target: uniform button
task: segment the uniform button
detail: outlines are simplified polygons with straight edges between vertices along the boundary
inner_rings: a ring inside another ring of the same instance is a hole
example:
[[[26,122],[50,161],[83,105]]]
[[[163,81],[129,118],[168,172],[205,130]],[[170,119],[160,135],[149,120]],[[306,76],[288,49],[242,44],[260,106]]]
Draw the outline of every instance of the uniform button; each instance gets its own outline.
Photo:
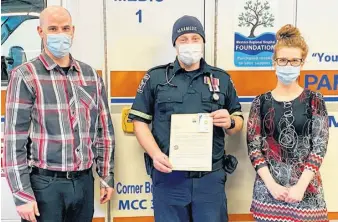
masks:
[[[78,148],[75,150],[78,152],[81,150]]]
[[[74,132],[77,132],[79,130],[75,129],[74,128]]]
[[[192,87],[192,85],[189,86]]]
[[[172,100],[170,99],[172,98],[168,98],[168,101]]]
[[[72,115],[75,115],[75,111],[72,111]]]

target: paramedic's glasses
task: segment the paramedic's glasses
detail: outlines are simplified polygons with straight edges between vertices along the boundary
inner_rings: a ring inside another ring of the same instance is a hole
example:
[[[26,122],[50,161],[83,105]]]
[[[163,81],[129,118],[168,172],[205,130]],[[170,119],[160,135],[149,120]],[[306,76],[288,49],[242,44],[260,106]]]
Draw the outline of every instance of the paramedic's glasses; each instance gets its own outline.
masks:
[[[295,66],[296,67],[301,65],[303,61],[303,59],[296,58],[289,60],[285,58],[278,58],[274,61],[276,61],[277,65],[282,66],[286,66],[289,62],[291,66]]]

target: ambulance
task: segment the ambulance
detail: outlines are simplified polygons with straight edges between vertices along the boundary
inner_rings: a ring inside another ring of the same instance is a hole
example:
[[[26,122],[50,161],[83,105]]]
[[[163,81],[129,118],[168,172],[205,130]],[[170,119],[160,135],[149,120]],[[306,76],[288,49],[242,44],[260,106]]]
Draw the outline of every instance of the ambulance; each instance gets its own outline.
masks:
[[[71,52],[76,59],[89,64],[102,76],[108,92],[111,113],[115,129],[116,144],[115,159],[115,193],[113,198],[107,205],[99,205],[99,179],[95,180],[95,211],[93,221],[140,222],[153,221],[152,190],[152,183],[145,170],[143,151],[137,141],[127,117],[128,111],[133,102],[137,88],[142,78],[149,68],[174,61],[176,53],[171,42],[172,25],[182,15],[191,15],[197,17],[205,27],[206,39],[204,57],[208,63],[225,70],[230,74],[240,99],[246,122],[253,97],[274,88],[277,80],[272,65],[271,59],[276,31],[285,24],[293,24],[299,28],[309,46],[309,53],[299,80],[301,86],[323,93],[329,113],[330,137],[327,153],[320,171],[323,178],[324,189],[330,220],[338,220],[338,182],[337,178],[338,134],[338,46],[337,41],[338,1],[332,0],[155,0],[1,0],[1,155],[3,148],[3,131],[5,119],[6,91],[11,69],[39,55],[42,49],[42,43],[36,29],[39,23],[39,15],[44,8],[51,5],[60,5],[68,9],[72,16],[75,27],[75,36]],[[230,221],[253,221],[250,210],[255,172],[248,158],[246,142],[246,125],[242,132],[235,136],[226,138],[226,152],[237,157],[239,164],[235,172],[227,178],[226,189]],[[1,179],[1,221],[20,221],[8,186],[2,170]]]

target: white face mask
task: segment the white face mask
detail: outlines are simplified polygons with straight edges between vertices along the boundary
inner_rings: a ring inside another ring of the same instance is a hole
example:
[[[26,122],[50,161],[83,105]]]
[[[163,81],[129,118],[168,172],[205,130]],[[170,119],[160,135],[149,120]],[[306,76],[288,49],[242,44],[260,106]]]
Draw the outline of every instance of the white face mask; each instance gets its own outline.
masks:
[[[290,85],[293,82],[299,77],[300,73],[300,66],[296,67],[290,66],[278,66],[277,64],[276,70],[276,74],[278,78],[282,83],[286,85]]]
[[[192,66],[191,65],[196,63],[199,62],[203,55],[202,44],[198,43],[197,44],[193,43],[195,44],[183,44],[177,45],[178,51],[178,59],[183,63],[188,66]]]
[[[65,34],[61,33],[62,34],[47,34],[47,38],[46,45],[49,51],[57,58],[61,58],[69,54],[72,42],[72,39],[70,35]]]

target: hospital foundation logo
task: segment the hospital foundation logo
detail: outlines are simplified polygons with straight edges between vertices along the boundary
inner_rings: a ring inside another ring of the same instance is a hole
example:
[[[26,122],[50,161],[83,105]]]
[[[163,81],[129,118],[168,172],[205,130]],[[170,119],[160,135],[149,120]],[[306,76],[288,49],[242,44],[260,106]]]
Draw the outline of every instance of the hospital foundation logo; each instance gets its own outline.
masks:
[[[238,25],[236,29],[234,43],[234,64],[238,67],[268,67],[272,66],[272,60],[273,48],[276,42],[275,35],[270,29],[274,27],[275,17],[273,13],[273,9],[271,7],[269,1],[254,0],[246,0],[244,6],[238,14]]]

